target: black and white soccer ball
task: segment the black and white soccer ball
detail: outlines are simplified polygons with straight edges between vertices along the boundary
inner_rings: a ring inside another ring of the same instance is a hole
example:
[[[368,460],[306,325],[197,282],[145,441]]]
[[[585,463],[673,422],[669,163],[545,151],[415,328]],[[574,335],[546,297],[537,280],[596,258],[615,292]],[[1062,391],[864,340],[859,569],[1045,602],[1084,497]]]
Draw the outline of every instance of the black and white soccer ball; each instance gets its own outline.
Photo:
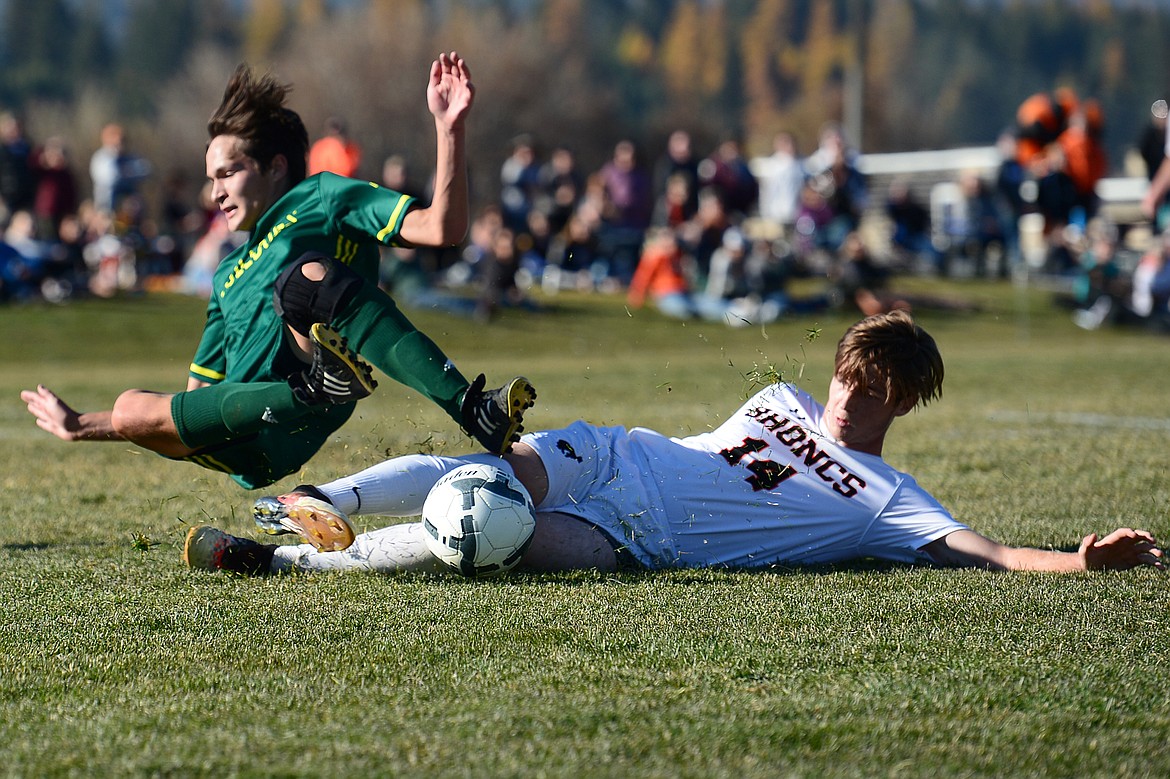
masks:
[[[471,464],[459,467],[443,476],[433,487],[424,501],[422,516],[425,540],[431,553],[459,573],[468,577],[485,577],[505,572],[516,565],[532,540],[535,524],[535,511],[530,495],[516,477],[499,467],[483,464]]]

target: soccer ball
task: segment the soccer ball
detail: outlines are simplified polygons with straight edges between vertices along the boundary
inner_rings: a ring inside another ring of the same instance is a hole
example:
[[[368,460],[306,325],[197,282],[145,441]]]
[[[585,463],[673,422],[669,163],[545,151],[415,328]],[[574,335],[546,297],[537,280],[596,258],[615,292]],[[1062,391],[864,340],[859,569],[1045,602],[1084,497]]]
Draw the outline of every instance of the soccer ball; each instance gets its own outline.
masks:
[[[431,553],[454,570],[467,577],[483,577],[502,573],[515,566],[531,542],[535,526],[534,507],[530,496],[520,481],[504,469],[484,464],[471,464],[459,467],[443,476],[433,487],[424,501],[422,516],[424,538]]]

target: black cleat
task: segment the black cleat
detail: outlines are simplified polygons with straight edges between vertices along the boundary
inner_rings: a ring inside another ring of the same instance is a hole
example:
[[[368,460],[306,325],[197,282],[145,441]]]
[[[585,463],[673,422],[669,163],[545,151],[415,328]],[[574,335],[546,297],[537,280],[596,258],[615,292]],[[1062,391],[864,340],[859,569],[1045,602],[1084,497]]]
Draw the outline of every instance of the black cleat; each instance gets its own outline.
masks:
[[[535,404],[536,392],[528,380],[522,377],[516,377],[503,387],[485,392],[483,388],[486,382],[484,375],[480,374],[466,391],[461,404],[463,429],[489,452],[501,455],[511,450],[512,443],[519,440],[519,433],[523,431],[523,412]]]
[[[289,380],[298,399],[310,405],[350,403],[369,396],[378,385],[372,376],[372,368],[355,353],[349,349],[345,338],[324,324],[318,323],[312,326],[310,335],[313,346],[313,359],[309,369]]]

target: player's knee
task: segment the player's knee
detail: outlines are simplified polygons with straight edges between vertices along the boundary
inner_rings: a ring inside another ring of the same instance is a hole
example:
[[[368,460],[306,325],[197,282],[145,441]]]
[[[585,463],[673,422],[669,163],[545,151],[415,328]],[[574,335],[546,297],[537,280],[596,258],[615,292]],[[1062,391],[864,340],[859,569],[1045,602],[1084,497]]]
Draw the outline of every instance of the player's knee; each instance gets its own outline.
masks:
[[[137,402],[140,390],[131,389],[121,393],[114,402],[111,413],[111,425],[118,434],[124,436],[133,425],[136,418]]]
[[[135,441],[158,427],[157,417],[160,404],[160,394],[131,388],[121,393],[113,405],[110,422],[116,433],[127,440]],[[169,400],[167,405],[169,417]]]
[[[274,308],[279,316],[298,333],[307,336],[314,323],[331,323],[335,317],[354,296],[364,281],[349,267],[320,253],[308,252],[285,268],[274,284]]]

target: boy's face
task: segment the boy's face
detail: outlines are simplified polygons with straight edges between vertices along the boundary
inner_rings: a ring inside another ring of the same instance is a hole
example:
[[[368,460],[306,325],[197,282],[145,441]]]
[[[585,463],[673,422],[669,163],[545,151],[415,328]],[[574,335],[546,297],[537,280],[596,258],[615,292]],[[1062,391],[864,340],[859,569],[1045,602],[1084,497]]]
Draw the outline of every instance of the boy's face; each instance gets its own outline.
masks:
[[[225,216],[230,230],[251,231],[259,219],[287,189],[286,164],[282,156],[275,157],[268,171],[262,171],[257,161],[242,152],[243,142],[238,136],[222,135],[214,138],[209,144],[206,155],[206,174],[211,184],[211,198]]]
[[[885,389],[881,385],[859,386],[846,384],[834,374],[830,386],[822,423],[823,430],[842,445],[850,449],[880,456],[886,433],[895,418],[909,412],[913,405],[904,403],[900,406],[886,396]]]

